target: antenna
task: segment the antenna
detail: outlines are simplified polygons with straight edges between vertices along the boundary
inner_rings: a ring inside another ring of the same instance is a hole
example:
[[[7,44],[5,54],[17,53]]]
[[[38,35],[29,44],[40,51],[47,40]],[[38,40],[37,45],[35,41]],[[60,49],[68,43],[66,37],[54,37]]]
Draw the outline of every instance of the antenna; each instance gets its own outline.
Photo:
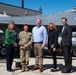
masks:
[[[42,6],[40,6],[39,9],[40,12],[42,12]]]
[[[76,6],[74,8],[76,11]]]
[[[76,16],[76,6],[74,7],[75,13]]]

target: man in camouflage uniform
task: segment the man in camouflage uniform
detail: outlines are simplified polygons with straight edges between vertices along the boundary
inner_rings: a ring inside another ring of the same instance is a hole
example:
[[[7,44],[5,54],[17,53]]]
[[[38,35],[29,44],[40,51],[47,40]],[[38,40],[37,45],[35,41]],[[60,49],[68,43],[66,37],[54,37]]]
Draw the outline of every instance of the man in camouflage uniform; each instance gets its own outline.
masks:
[[[28,67],[30,56],[30,50],[32,42],[32,36],[30,32],[28,32],[28,26],[26,24],[24,27],[24,31],[22,31],[19,33],[19,37],[20,51],[20,56],[22,68],[22,73],[24,71],[28,71],[29,70]]]

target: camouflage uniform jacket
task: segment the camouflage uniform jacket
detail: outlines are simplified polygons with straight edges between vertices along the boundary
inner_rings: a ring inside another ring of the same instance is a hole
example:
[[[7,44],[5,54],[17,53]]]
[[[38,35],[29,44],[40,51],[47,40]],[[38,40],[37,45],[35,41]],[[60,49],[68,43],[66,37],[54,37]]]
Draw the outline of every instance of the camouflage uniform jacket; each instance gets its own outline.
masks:
[[[32,36],[30,32],[21,31],[19,34],[19,42],[20,46],[24,46],[24,44],[27,44],[27,46],[31,46],[32,42]]]

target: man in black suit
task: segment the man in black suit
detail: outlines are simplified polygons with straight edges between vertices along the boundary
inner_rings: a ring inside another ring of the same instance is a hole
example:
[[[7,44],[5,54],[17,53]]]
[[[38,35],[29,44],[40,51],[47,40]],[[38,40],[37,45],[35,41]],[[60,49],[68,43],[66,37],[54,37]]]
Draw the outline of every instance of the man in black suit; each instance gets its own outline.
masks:
[[[72,33],[71,29],[67,23],[67,18],[63,17],[61,20],[63,25],[62,31],[62,35],[61,46],[63,53],[65,64],[65,68],[60,72],[65,73],[70,73],[71,72],[72,62],[71,52],[72,40]]]

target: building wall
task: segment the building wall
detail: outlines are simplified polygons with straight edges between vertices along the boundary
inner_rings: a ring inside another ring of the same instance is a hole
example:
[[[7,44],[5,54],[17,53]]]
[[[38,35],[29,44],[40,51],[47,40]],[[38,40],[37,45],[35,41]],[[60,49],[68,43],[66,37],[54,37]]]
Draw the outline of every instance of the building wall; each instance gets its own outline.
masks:
[[[25,8],[23,8],[15,6],[2,3],[0,3],[0,13],[4,12],[2,11],[6,12],[6,14],[13,16],[26,16],[26,11],[29,16],[32,15],[41,15],[43,13],[38,11]]]

